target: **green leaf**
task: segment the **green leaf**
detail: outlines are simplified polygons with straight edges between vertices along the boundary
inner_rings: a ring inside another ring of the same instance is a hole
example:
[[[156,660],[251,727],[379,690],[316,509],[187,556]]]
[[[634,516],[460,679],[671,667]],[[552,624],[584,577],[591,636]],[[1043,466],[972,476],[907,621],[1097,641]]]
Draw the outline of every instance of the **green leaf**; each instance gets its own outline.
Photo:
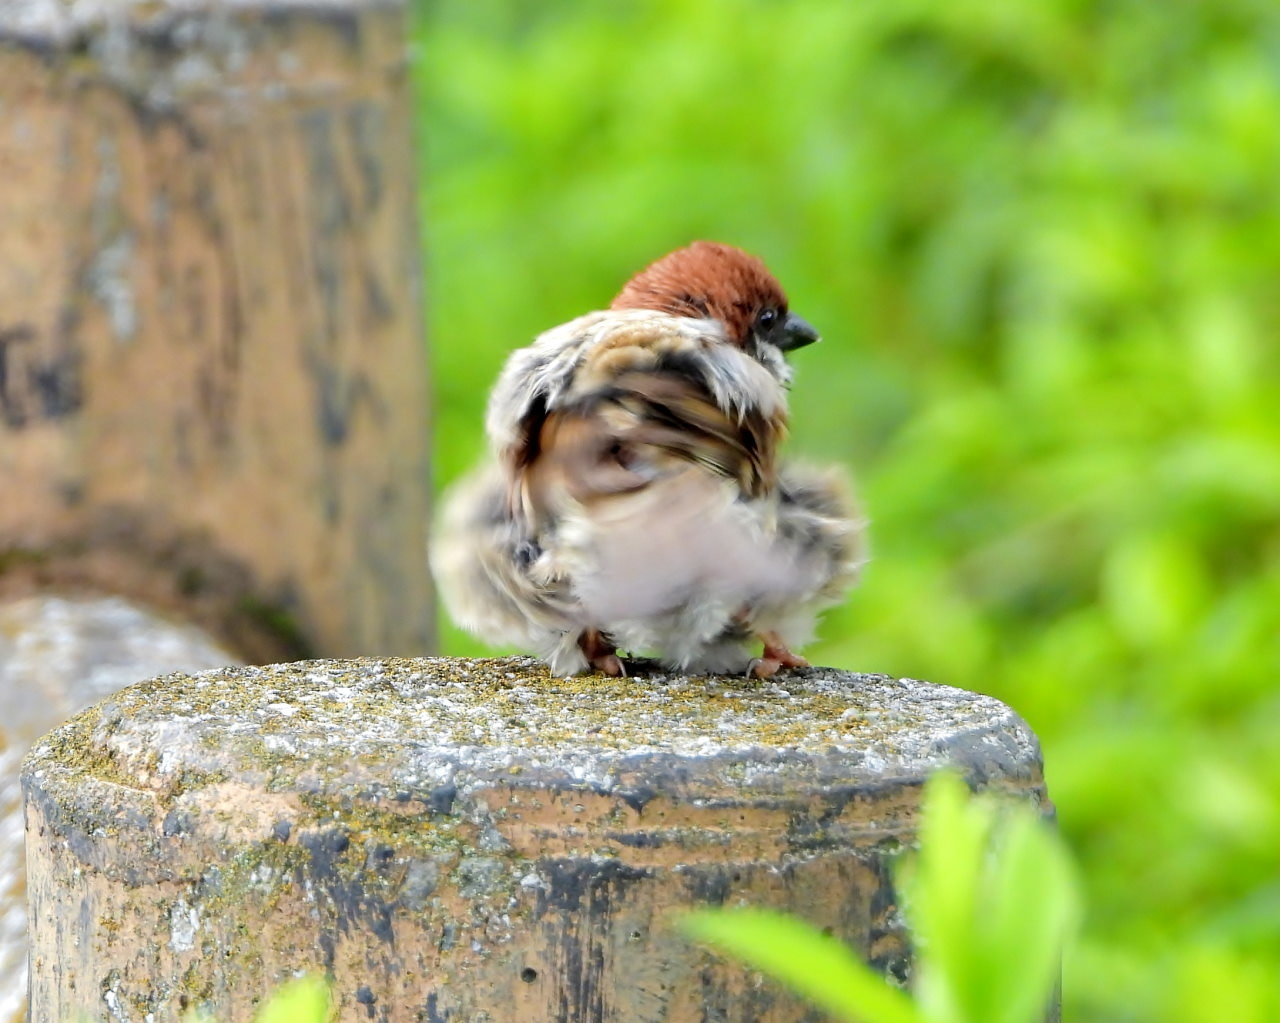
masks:
[[[317,976],[305,976],[289,982],[277,990],[257,1016],[257,1023],[326,1023],[330,1013],[330,999],[328,983],[322,978]]]
[[[981,892],[978,884],[992,821],[969,806],[967,789],[963,782],[948,773],[933,778],[926,789],[920,828],[921,851],[899,871],[899,881],[905,893],[908,917],[919,945],[913,992],[927,1019],[939,1023],[962,1023],[981,1018],[982,1007],[987,1003],[981,948],[973,940]]]
[[[925,1023],[906,996],[857,959],[852,951],[835,939],[792,916],[766,909],[739,908],[698,910],[682,918],[681,925],[686,934],[741,959],[762,972],[787,985],[820,1008],[849,1023]]]
[[[1032,1023],[1042,1018],[1056,981],[1065,938],[1076,919],[1076,887],[1065,848],[1032,806],[986,796],[971,799],[963,782],[948,773],[932,778],[926,789],[921,828],[921,853],[899,873],[908,919],[918,940],[914,993],[927,1018],[938,1023]]]
[[[998,1014],[987,1018],[993,1023],[1030,1023],[1041,1020],[1059,974],[1065,936],[1072,930],[1077,916],[1077,897],[1071,865],[1059,840],[1030,808],[1019,808],[1006,823],[994,856],[984,912],[987,916],[985,931],[990,961],[1000,970],[996,1008]]]

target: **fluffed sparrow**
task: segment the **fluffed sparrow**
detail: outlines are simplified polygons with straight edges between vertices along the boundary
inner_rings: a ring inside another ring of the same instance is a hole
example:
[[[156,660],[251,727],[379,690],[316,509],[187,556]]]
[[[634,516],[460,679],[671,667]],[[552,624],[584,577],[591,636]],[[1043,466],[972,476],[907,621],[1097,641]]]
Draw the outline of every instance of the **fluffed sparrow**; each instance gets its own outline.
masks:
[[[510,356],[490,398],[487,420],[491,457],[448,494],[432,546],[432,567],[454,620],[488,642],[514,644],[535,651],[559,675],[593,669],[615,676],[625,671],[617,650],[655,655],[672,668],[703,672],[750,671],[761,677],[808,663],[791,649],[811,639],[818,613],[841,599],[864,561],[862,524],[837,474],[784,464],[777,453],[787,429],[788,352],[819,340],[815,329],[789,309],[782,288],[760,260],[728,245],[699,241],[665,256],[633,277],[609,306],[553,328]],[[748,645],[755,638],[764,644],[754,659]]]

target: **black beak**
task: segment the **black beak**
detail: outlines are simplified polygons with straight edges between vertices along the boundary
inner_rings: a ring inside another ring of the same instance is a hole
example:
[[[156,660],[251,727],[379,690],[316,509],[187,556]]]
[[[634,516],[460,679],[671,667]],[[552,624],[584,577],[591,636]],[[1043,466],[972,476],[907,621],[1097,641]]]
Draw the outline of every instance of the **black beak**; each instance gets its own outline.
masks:
[[[791,351],[814,343],[820,340],[820,336],[816,329],[804,319],[796,314],[789,312],[778,333],[777,347],[783,351]]]

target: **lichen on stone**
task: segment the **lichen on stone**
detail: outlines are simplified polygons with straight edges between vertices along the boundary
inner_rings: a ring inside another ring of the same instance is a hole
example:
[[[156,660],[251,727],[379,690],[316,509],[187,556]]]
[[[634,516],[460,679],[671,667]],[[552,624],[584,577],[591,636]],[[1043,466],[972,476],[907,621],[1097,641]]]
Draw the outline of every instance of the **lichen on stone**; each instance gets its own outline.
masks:
[[[694,849],[717,828],[731,829],[736,807],[803,806],[818,800],[844,806],[860,787],[877,793],[888,779],[909,789],[939,767],[954,766],[978,785],[1002,786],[1041,798],[1039,749],[1028,727],[1000,702],[948,687],[821,668],[799,670],[767,681],[730,677],[690,677],[654,670],[624,678],[550,676],[543,664],[526,658],[474,659],[425,658],[303,662],[162,676],[127,688],[78,716],[37,744],[26,765],[29,788],[76,804],[60,812],[67,825],[113,841],[132,826],[160,864],[190,836],[215,836],[250,848],[243,875],[270,861],[273,869],[296,869],[299,845],[332,831],[350,846],[391,849],[393,858],[455,864],[469,856],[506,856],[531,821],[573,848],[579,819],[591,821],[589,851],[607,857],[648,841]],[[125,814],[108,808],[112,798],[87,799],[82,794],[102,785],[137,808]],[[649,839],[627,837],[649,804]],[[801,841],[825,841],[824,825],[809,825]],[[680,816],[679,806],[702,807],[697,825]],[[164,824],[138,824],[140,814]]]

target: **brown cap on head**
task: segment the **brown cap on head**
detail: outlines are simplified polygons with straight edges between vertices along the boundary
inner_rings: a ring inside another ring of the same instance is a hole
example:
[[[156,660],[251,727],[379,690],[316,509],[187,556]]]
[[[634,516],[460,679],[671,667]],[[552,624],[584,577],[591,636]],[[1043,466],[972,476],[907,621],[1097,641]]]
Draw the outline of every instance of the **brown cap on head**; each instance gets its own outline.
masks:
[[[649,309],[686,317],[718,319],[725,325],[729,338],[739,345],[745,345],[759,314],[766,309],[773,309],[780,318],[787,314],[787,299],[780,285],[761,260],[729,245],[705,241],[696,241],[661,258],[632,277],[611,304],[611,309]]]

